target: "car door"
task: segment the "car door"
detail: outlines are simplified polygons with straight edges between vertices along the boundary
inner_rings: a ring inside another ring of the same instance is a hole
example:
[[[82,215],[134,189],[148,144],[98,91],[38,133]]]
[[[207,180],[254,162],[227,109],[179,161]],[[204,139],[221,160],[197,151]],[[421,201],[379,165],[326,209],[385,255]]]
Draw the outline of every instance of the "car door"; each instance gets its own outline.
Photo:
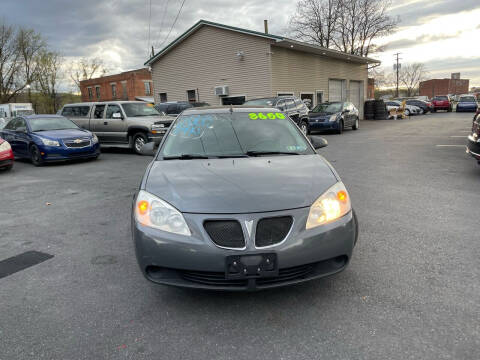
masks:
[[[123,110],[119,104],[107,104],[103,121],[98,126],[97,130],[99,133],[103,133],[104,142],[117,143],[128,143],[127,130],[127,124],[126,117]]]
[[[97,104],[94,108],[91,115],[89,130],[93,131],[96,134],[100,141],[103,141],[108,140],[104,137],[106,136],[105,132],[101,131],[103,128],[104,124],[104,114],[106,106],[107,105],[101,104]]]
[[[16,133],[15,132],[17,120],[17,118],[14,118],[7,123],[1,131],[0,133],[1,137],[5,140],[11,145],[12,149],[13,150],[15,154],[15,147],[16,149],[15,142],[15,137]]]
[[[16,151],[17,153],[22,155],[23,156],[28,156],[28,146],[30,142],[30,134],[29,136],[26,120],[22,118],[17,118],[15,134]]]

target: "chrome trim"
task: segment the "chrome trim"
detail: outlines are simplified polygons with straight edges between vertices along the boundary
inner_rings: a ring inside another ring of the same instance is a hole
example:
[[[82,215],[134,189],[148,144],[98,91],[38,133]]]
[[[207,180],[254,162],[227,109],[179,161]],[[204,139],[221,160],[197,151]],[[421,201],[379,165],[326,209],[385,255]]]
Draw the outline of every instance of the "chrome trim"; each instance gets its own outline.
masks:
[[[67,145],[67,143],[72,144],[74,144],[75,139],[62,140],[63,145],[67,148],[70,149],[80,149],[92,146],[92,139],[88,138],[80,138],[80,140],[84,141],[88,141],[88,145],[87,145],[80,147],[71,147]]]

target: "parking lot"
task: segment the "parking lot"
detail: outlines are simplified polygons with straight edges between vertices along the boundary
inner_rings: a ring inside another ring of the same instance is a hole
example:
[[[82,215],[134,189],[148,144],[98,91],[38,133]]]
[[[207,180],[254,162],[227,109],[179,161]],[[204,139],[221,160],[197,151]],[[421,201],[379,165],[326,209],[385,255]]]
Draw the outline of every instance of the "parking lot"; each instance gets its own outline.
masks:
[[[360,237],[350,266],[343,273],[303,285],[255,293],[223,293],[177,289],[150,284],[143,278],[136,263],[130,229],[130,216],[132,197],[151,158],[138,156],[124,150],[106,149],[97,161],[50,165],[38,168],[25,161],[17,161],[12,172],[0,172],[0,261],[30,250],[40,251],[55,256],[45,262],[0,279],[0,360],[19,359],[412,359],[475,359],[480,347],[480,280],[478,225],[480,167],[465,151],[466,138],[471,128],[472,114],[438,113],[396,121],[362,121],[358,131],[346,130],[343,135],[324,134],[330,146],[319,151],[334,165],[348,188],[360,222]]]

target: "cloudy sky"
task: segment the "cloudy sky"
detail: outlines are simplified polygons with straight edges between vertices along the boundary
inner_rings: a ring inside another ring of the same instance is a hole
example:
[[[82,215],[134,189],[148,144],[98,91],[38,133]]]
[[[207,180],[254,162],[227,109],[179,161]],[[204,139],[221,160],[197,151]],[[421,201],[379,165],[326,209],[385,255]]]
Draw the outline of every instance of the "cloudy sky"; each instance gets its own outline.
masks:
[[[111,72],[141,67],[148,57],[148,49],[153,45],[157,51],[200,19],[208,20],[259,31],[263,31],[263,19],[268,19],[271,33],[288,36],[288,21],[295,10],[295,0],[245,0],[238,2],[219,0],[186,0],[174,28],[171,28],[184,0],[1,0],[2,20],[12,24],[32,27],[43,34],[52,46],[68,59],[85,56],[102,57]],[[451,72],[462,72],[462,78],[471,78],[471,86],[480,86],[480,0],[395,0],[390,15],[400,17],[400,26],[397,32],[378,42],[386,45],[386,51],[372,56],[381,59],[386,72],[391,71],[395,52],[401,52],[402,62],[424,62],[432,77],[449,77]],[[149,13],[151,17],[149,32]]]

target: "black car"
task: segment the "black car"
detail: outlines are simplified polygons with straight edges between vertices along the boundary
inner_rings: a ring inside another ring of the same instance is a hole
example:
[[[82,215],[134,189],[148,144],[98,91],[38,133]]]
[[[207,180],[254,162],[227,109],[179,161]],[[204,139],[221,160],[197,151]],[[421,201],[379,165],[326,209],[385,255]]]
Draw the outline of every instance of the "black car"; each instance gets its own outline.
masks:
[[[423,114],[425,114],[432,111],[432,107],[426,102],[421,100],[415,99],[407,99],[406,102],[407,105],[410,105],[419,107],[423,112]]]
[[[324,130],[333,130],[340,135],[346,127],[350,127],[354,130],[359,129],[359,111],[351,102],[328,102],[317,105],[309,114],[309,131]]]
[[[272,107],[277,109],[283,112],[289,116],[300,128],[304,134],[307,134],[309,130],[308,125],[309,121],[308,116],[309,109],[302,100],[296,97],[292,96],[279,96],[275,97],[262,98],[249,100],[243,105],[252,106],[263,106]]]
[[[210,106],[208,103],[202,102],[175,101],[167,102],[158,104],[154,106],[159,112],[162,112],[170,116],[177,116],[185,110],[190,108],[197,107]]]
[[[472,157],[476,159],[479,164],[480,164],[480,109],[477,109],[477,112],[474,118],[472,126],[472,133],[468,136],[467,153],[469,153]]]

